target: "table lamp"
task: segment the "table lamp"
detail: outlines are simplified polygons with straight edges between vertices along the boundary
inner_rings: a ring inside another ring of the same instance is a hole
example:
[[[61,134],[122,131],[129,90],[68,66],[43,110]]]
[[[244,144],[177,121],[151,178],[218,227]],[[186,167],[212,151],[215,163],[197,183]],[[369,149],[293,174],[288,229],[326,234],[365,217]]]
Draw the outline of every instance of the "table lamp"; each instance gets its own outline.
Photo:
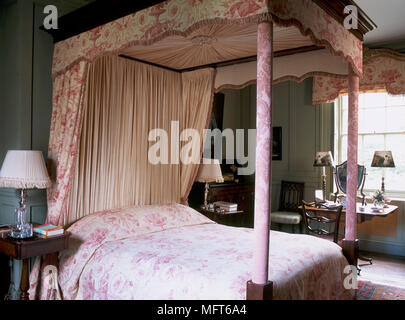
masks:
[[[317,152],[316,155],[314,162],[314,167],[322,167],[323,171],[322,172],[322,184],[323,202],[326,202],[326,178],[325,167],[334,167],[334,162],[333,157],[331,151],[326,151],[328,152]]]
[[[384,168],[391,167],[391,168],[395,167],[395,165],[393,159],[392,152],[390,151],[375,151],[373,159],[371,165],[371,167],[379,167]],[[383,170],[381,189],[382,192],[385,192],[384,174]]]
[[[34,188],[43,189],[50,187],[51,183],[45,164],[43,156],[41,151],[9,150],[7,153],[0,171],[0,188],[14,188],[20,190],[20,207],[15,209],[15,222],[8,236],[19,239],[23,239],[31,237],[33,234],[32,224],[27,223],[25,196],[25,190]]]
[[[203,158],[198,171],[196,181],[205,183],[204,202],[204,208],[208,210],[208,204],[207,199],[209,188],[209,182],[217,182],[219,183],[224,182],[220,165],[218,159],[209,159]]]

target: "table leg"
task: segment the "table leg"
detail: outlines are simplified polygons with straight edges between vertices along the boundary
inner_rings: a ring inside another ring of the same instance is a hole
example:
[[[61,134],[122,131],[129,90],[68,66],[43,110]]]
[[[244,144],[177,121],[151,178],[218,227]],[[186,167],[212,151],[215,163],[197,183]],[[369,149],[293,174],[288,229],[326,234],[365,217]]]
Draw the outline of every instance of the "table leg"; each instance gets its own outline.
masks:
[[[29,285],[28,264],[29,259],[23,259],[22,271],[21,275],[20,288],[20,300],[29,300],[29,295],[28,291]]]
[[[12,276],[12,258],[9,258],[8,265],[10,275],[8,281],[9,279],[8,292],[5,294],[4,299],[5,300],[11,300],[11,295],[12,289],[14,286]]]
[[[374,262],[373,261],[372,258],[366,257],[360,254],[359,255],[358,259],[363,261],[367,261],[369,263],[367,264],[362,264],[360,265],[359,263],[359,266],[370,265]]]

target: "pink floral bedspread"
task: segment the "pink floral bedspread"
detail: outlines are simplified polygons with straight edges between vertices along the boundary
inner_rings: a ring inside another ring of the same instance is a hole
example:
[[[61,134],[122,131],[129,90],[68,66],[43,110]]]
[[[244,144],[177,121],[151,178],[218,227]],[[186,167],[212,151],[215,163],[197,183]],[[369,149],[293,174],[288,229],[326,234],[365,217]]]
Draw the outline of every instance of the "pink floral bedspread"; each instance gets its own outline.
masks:
[[[138,206],[115,211],[109,211],[93,214],[78,221],[67,230],[72,233],[69,249],[60,254],[59,283],[64,299],[152,299],[213,299],[235,300],[246,299],[246,282],[251,279],[253,248],[253,229],[237,228],[216,224],[191,208],[177,204],[168,205]],[[341,248],[332,242],[305,235],[300,235],[271,231],[270,236],[270,256],[269,277],[274,283],[274,299],[348,299],[352,297],[350,291],[343,288],[344,275],[343,270],[348,263],[341,252]]]

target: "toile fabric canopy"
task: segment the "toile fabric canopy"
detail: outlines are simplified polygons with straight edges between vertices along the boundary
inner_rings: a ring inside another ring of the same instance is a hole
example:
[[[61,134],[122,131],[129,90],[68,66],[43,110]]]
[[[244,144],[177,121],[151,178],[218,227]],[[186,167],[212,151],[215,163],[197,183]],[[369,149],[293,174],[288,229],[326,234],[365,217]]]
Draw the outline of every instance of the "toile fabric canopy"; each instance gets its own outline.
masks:
[[[362,41],[329,15],[311,0],[274,0],[268,1],[256,0],[170,0],[134,13],[60,42],[55,45],[53,65],[53,76],[60,75],[80,61],[90,62],[101,55],[126,53],[148,61],[175,68],[184,68],[243,57],[257,53],[255,43],[257,31],[255,25],[261,21],[274,21],[276,25],[274,32],[274,51],[300,47],[309,43],[327,47],[330,52],[341,57],[352,66],[357,75],[362,75]]]
[[[144,58],[146,62],[151,62],[171,68],[189,68],[255,54],[257,50],[254,45],[257,41],[257,30],[254,26],[263,21],[271,21],[275,23],[273,44],[274,48],[289,49],[311,43],[325,47],[327,49],[286,57],[275,58],[273,80],[280,81],[289,79],[302,80],[308,76],[327,73],[348,75],[348,65],[359,77],[362,73],[362,42],[311,0],[273,0],[269,1],[257,0],[170,0],[121,18],[55,44],[53,63],[54,95],[49,152],[51,171],[55,182],[48,192],[48,218],[55,223],[60,223],[60,215],[66,209],[67,193],[71,185],[71,177],[74,170],[83,113],[82,105],[86,88],[86,78],[89,64],[104,55],[117,55],[122,54]],[[226,87],[239,87],[255,81],[254,76],[257,71],[252,64],[218,68],[215,83],[216,90]],[[329,56],[334,63],[326,62]],[[236,72],[239,76],[233,77]]]

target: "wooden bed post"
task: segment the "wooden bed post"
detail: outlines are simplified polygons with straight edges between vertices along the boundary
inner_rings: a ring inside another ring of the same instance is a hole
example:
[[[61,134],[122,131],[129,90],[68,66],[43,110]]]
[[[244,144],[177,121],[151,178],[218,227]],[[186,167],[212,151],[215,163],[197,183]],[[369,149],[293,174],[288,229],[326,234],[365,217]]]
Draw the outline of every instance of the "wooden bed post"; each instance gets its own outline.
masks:
[[[358,107],[359,85],[359,76],[354,72],[350,63],[349,62],[348,89],[348,136],[347,159],[347,194],[345,226],[345,238],[342,244],[344,254],[351,265],[357,266],[358,252],[357,225],[357,210],[356,206],[357,190],[357,179],[358,171],[357,167],[358,161]]]
[[[255,192],[254,227],[254,238],[253,271],[252,280],[247,282],[247,300],[267,300],[272,299],[273,287],[273,283],[268,280],[270,214],[271,162],[272,157],[271,152],[272,100],[273,37],[273,24],[270,20],[258,23],[257,42],[257,101],[256,124],[256,159]]]

